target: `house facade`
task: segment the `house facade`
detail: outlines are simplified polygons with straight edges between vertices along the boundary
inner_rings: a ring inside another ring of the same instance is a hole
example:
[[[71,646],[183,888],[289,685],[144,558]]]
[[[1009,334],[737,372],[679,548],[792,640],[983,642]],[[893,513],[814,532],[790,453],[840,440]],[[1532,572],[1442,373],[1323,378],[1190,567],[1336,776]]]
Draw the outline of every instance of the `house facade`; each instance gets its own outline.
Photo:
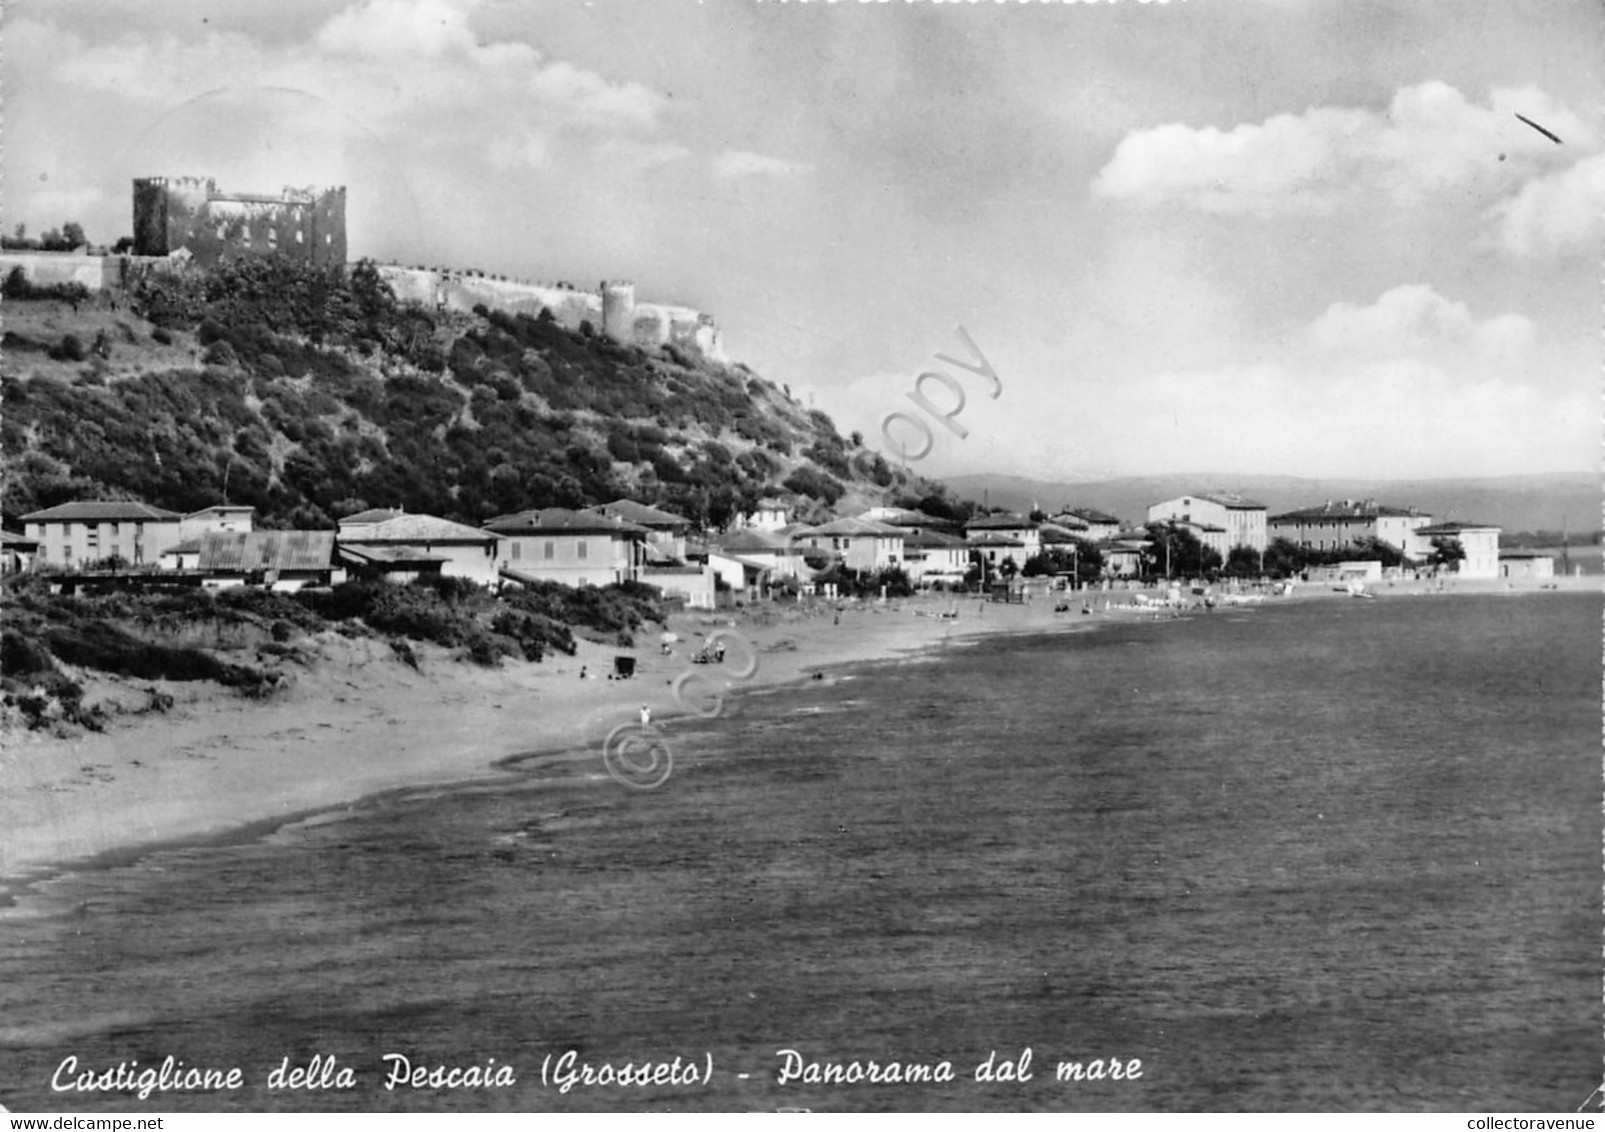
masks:
[[[627,499],[619,499],[610,503],[587,509],[587,513],[620,520],[645,528],[649,547],[655,548],[666,561],[664,565],[683,563],[686,557],[686,539],[690,524],[684,517]]]
[[[1305,508],[1269,517],[1266,524],[1270,539],[1280,538],[1314,550],[1335,550],[1355,545],[1360,539],[1375,538],[1408,553],[1408,548],[1416,544],[1412,533],[1431,524],[1432,518],[1415,510],[1378,504],[1375,500],[1326,501],[1319,507]]]
[[[979,545],[978,541],[982,536],[995,535],[1018,543],[1020,552],[1016,556],[1017,564],[1023,566],[1027,560],[1038,555],[1041,551],[1040,527],[1037,522],[1016,514],[1001,514],[974,518],[964,525],[964,535],[972,547]]]
[[[1150,505],[1147,518],[1149,522],[1176,521],[1221,529],[1225,532],[1223,558],[1238,546],[1246,546],[1256,551],[1263,551],[1268,546],[1267,527],[1267,508],[1262,504],[1233,493],[1194,493]]]
[[[1508,550],[1500,553],[1499,558],[1500,576],[1504,578],[1531,578],[1548,579],[1555,577],[1555,561],[1552,555],[1540,551],[1528,550]]]
[[[255,507],[244,505],[217,504],[183,515],[180,524],[180,542],[196,540],[205,533],[213,531],[248,532],[254,530]]]
[[[969,546],[964,540],[940,532],[922,529],[911,531],[904,536],[904,553],[907,572],[911,581],[917,585],[928,586],[938,582],[953,584],[961,583],[970,566]]]
[[[789,523],[789,507],[783,500],[767,497],[759,500],[752,512],[745,514],[742,518],[742,525],[748,528],[767,531],[778,531]]]
[[[614,518],[557,507],[500,516],[485,523],[485,529],[498,537],[501,575],[514,580],[548,580],[571,586],[603,586],[638,579],[645,560],[646,528]]]
[[[1458,540],[1466,556],[1454,565],[1453,571],[1457,576],[1467,578],[1495,578],[1500,576],[1499,527],[1490,524],[1461,522],[1447,522],[1418,528],[1413,531],[1414,549],[1409,552],[1412,557],[1425,558],[1433,553],[1432,540],[1436,538],[1448,538]]]
[[[803,530],[794,542],[800,547],[835,552],[848,569],[866,572],[875,572],[888,567],[902,567],[904,558],[904,531],[890,525],[848,518]]]
[[[181,514],[134,501],[84,501],[64,504],[22,516],[26,536],[37,543],[36,565],[43,567],[81,568],[116,557],[132,565],[157,565],[163,552],[181,541]]]
[[[500,539],[496,533],[424,514],[397,514],[391,517],[353,523],[348,519],[340,522],[339,543],[342,551],[355,551],[367,560],[366,569],[385,572],[387,563],[397,563],[392,569],[403,569],[399,564],[410,559],[414,564],[410,569],[422,571],[427,560],[440,559],[438,571],[445,576],[464,577],[482,585],[493,586],[498,582]]]
[[[1084,508],[1066,508],[1059,513],[1049,517],[1051,521],[1073,531],[1079,529],[1086,531],[1083,537],[1095,542],[1115,537],[1121,531],[1121,520],[1115,516],[1096,509]]]

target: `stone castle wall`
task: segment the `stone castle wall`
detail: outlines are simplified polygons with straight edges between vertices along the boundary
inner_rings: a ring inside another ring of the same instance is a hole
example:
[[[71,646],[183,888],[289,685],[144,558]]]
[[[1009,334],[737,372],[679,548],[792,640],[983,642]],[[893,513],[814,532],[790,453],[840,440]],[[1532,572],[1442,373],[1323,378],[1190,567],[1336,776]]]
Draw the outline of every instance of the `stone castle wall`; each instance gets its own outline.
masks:
[[[685,306],[636,302],[632,283],[605,280],[596,293],[457,272],[381,265],[378,272],[390,283],[398,298],[438,309],[469,312],[478,304],[500,311],[538,316],[543,309],[567,329],[577,330],[584,321],[616,341],[654,351],[669,345],[712,361],[726,362],[721,334],[711,316]]]

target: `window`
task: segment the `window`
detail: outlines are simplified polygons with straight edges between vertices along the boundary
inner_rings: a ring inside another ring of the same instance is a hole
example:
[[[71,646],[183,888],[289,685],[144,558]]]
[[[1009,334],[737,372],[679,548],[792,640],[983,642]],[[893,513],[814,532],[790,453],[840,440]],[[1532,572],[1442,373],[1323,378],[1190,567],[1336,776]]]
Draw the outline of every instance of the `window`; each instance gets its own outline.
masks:
[[[552,540],[547,540],[544,542],[543,553],[544,559],[550,561],[555,557],[555,542]]]
[[[295,242],[298,244],[304,244],[304,232],[298,229],[295,233]]]
[[[517,560],[521,558],[521,544],[516,540],[512,542],[511,549],[511,558]]]
[[[112,522],[108,524],[110,537],[114,540],[119,537],[120,529],[120,524],[117,522]]]
[[[585,561],[588,557],[588,540],[580,539],[577,543],[577,558]]]

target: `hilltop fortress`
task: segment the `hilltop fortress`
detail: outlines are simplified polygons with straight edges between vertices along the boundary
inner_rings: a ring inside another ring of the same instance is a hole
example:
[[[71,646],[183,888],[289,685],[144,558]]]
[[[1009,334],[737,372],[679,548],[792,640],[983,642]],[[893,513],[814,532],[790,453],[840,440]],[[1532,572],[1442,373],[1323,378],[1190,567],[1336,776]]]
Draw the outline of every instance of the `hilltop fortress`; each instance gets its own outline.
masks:
[[[137,270],[208,266],[239,256],[276,254],[318,265],[346,264],[345,188],[286,188],[277,194],[222,192],[211,177],[148,177],[133,181],[133,254],[89,255],[86,248],[73,252],[0,252],[0,276],[19,268],[35,286],[77,283],[94,293],[127,290]],[[471,312],[475,306],[538,317],[544,311],[568,329],[579,330],[585,323],[615,342],[655,351],[669,347],[710,361],[726,362],[722,336],[712,316],[689,307],[637,301],[633,282],[604,280],[596,291],[489,276],[477,271],[382,265],[377,268],[400,300],[439,310]]]

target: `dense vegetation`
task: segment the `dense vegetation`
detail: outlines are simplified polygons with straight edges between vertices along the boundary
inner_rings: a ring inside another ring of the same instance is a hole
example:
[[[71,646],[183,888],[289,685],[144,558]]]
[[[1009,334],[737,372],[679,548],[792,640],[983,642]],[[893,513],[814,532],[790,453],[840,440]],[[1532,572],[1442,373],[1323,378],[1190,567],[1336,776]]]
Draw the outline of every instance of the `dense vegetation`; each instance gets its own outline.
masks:
[[[9,466],[3,505],[11,516],[79,497],[130,497],[185,512],[226,498],[255,506],[265,526],[330,527],[338,516],[369,506],[395,506],[475,524],[501,513],[546,506],[580,507],[626,496],[674,510],[696,522],[720,527],[766,494],[792,494],[803,512],[817,513],[854,487],[877,496],[890,487],[925,495],[935,492],[841,437],[826,414],[808,410],[743,367],[708,364],[670,350],[662,358],[541,319],[479,309],[476,316],[449,315],[398,302],[372,264],[326,270],[275,257],[233,260],[211,271],[147,272],[136,283],[131,306],[151,327],[68,358],[88,362],[68,380],[41,373],[25,380],[5,369],[3,440]],[[177,335],[201,352],[199,367],[155,369],[107,381],[104,357],[138,350],[145,337],[172,343]]]
[[[366,580],[288,595],[241,587],[217,592],[186,588],[167,592],[108,590],[83,596],[52,595],[43,577],[13,579],[6,591],[6,622],[0,649],[0,692],[32,727],[62,719],[98,729],[104,710],[83,705],[84,688],[63,670],[62,664],[143,680],[210,680],[254,696],[269,695],[285,683],[285,665],[306,660],[307,637],[330,629],[347,635],[374,633],[386,638],[401,661],[418,665],[410,641],[436,643],[475,663],[492,666],[508,655],[538,662],[551,650],[571,655],[576,651],[575,630],[594,639],[630,648],[637,630],[665,616],[656,589],[638,584],[575,589],[550,582],[495,595],[464,579],[436,578],[404,586]],[[152,705],[160,709],[164,696],[152,690]]]

